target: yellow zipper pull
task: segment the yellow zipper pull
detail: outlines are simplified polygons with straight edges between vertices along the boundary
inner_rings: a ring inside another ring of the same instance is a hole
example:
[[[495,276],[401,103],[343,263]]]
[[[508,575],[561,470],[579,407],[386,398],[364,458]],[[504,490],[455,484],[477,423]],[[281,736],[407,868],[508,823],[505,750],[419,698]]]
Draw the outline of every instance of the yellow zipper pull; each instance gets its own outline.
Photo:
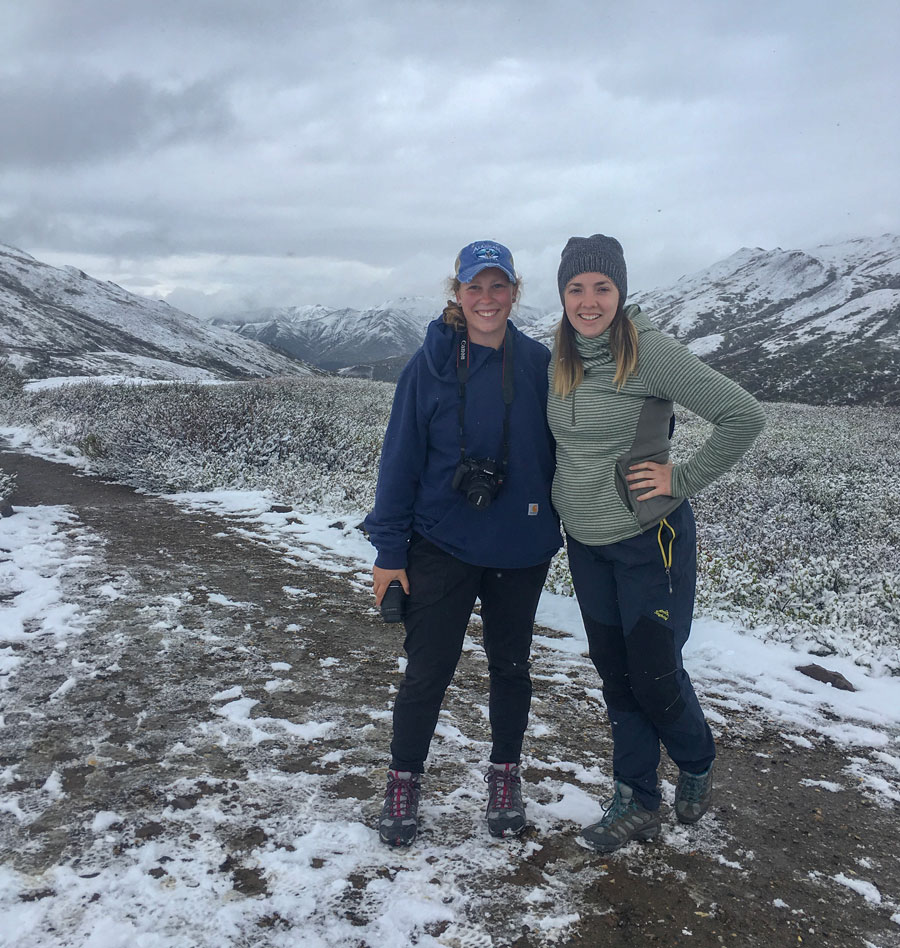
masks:
[[[658,543],[661,551],[663,563],[667,577],[668,583],[669,593],[673,594],[673,589],[670,569],[672,565],[673,549],[674,540],[676,535],[674,530],[664,517],[660,523],[658,533]],[[668,550],[665,546],[662,535],[664,526],[669,530],[671,535],[668,544]]]

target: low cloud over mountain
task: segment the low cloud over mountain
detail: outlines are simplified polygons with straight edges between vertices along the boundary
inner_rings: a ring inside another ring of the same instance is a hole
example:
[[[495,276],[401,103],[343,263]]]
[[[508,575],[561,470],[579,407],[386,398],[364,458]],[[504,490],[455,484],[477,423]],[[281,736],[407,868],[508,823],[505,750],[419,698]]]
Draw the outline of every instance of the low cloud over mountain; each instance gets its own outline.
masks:
[[[441,313],[443,298],[406,297],[363,310],[317,306],[293,306],[234,314],[211,325],[167,305],[131,294],[111,283],[101,283],[72,268],[54,269],[13,248],[0,246],[0,343],[30,376],[119,374],[159,378],[234,378],[310,372],[308,362],[322,370],[392,381],[423,339],[427,323]],[[805,250],[744,249],[704,270],[678,279],[676,283],[631,297],[659,327],[687,344],[699,357],[765,399],[825,404],[900,404],[900,235],[883,235]],[[559,314],[522,306],[513,317],[517,325],[551,346]]]

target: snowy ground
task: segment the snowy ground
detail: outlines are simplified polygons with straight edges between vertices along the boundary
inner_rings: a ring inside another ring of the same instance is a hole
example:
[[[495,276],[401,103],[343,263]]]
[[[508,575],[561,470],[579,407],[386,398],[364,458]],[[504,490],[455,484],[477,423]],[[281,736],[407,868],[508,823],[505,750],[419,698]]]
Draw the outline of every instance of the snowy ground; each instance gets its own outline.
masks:
[[[797,667],[824,661],[815,656],[747,634],[739,624],[697,618],[684,654],[686,663],[698,688],[714,683],[724,706],[760,710],[781,723],[786,739],[801,742],[796,732],[812,731],[845,747],[892,748],[900,755],[900,737],[892,741],[885,735],[900,727],[900,678],[868,676],[851,660],[831,657],[825,661],[829,669],[842,673],[858,690],[852,693],[813,680],[797,671]],[[346,573],[348,562],[359,568],[353,582],[368,590],[369,572],[374,550],[359,531],[346,527],[360,522],[364,514],[356,512],[336,523],[334,517],[271,512],[272,499],[263,492],[220,492],[172,495],[169,499],[185,507],[220,513],[244,522],[238,531],[259,538],[293,557],[321,569]],[[536,618],[540,626],[561,633],[561,637],[536,636],[536,642],[550,650],[555,664],[570,655],[585,656],[587,646],[576,599],[544,592]],[[900,795],[884,787],[885,798],[900,804]],[[900,772],[899,755],[888,761]],[[877,789],[879,781],[861,776]],[[714,709],[707,716],[716,721]]]
[[[583,632],[574,600],[544,595],[535,642],[535,699],[525,761],[531,830],[520,840],[490,841],[482,824],[486,701],[469,686],[485,674],[475,618],[466,656],[439,725],[422,812],[423,835],[409,852],[385,851],[372,827],[383,775],[392,690],[403,661],[399,635],[389,635],[365,600],[372,550],[357,529],[359,511],[340,518],[275,511],[266,493],[225,492],[173,496],[184,525],[220,518],[222,551],[241,543],[284,565],[280,602],[255,596],[250,561],[246,587],[216,584],[197,562],[194,581],[183,580],[178,550],[151,542],[172,564],[152,584],[138,561],[122,559],[93,521],[70,504],[23,506],[0,525],[0,832],[6,850],[0,870],[0,945],[12,948],[194,948],[204,946],[305,944],[306,948],[592,944],[605,914],[618,921],[611,944],[632,945],[613,897],[617,887],[689,885],[693,873],[715,885],[752,889],[769,859],[752,839],[735,837],[740,799],[781,793],[821,803],[804,807],[809,820],[828,823],[832,799],[894,829],[900,796],[900,679],[870,677],[848,659],[822,662],[856,685],[853,693],[804,677],[795,666],[823,661],[746,633],[737,625],[697,619],[685,660],[722,748],[722,780],[727,781],[729,750],[739,774],[739,751],[758,779],[691,830],[668,820],[660,843],[600,859],[570,844],[579,825],[595,820],[610,789],[599,683],[585,656]],[[769,888],[748,917],[773,918],[785,940],[774,942],[751,922],[739,928],[737,911],[693,893],[674,930],[670,918],[654,936],[645,920],[642,935],[663,944],[839,944],[822,937],[816,904],[853,917],[854,946],[900,945],[898,850],[867,854],[865,845],[846,846],[858,826],[833,828],[833,866],[801,861],[806,841],[784,837],[798,846],[789,889]],[[786,776],[800,759],[839,762],[826,771],[805,773],[788,786]],[[662,786],[669,804],[674,790],[669,770]],[[147,677],[156,695],[139,691]],[[111,713],[109,694],[122,703]],[[382,639],[394,654],[379,654]]]

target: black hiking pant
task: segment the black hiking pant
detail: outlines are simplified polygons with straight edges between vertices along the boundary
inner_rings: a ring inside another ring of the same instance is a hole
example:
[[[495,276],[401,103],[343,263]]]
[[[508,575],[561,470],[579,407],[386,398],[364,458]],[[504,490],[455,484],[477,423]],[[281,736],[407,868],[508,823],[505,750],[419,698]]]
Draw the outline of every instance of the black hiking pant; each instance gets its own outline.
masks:
[[[492,739],[491,762],[519,764],[531,701],[530,654],[534,617],[550,562],[519,569],[488,568],[467,564],[414,533],[409,546],[407,574],[411,588],[405,616],[407,667],[394,704],[391,769],[422,773],[445,693],[461,655],[468,622],[477,597],[481,602],[483,642],[488,661],[490,683],[489,714]]]

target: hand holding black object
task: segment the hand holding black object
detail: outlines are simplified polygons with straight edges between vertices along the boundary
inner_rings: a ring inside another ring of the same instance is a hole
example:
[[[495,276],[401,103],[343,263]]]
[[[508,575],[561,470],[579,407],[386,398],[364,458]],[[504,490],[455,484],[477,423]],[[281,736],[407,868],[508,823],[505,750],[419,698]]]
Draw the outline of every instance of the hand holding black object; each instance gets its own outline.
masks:
[[[409,582],[405,569],[387,569],[376,566],[372,568],[373,578],[372,583],[376,606],[380,606],[383,597],[390,583],[395,580],[399,581],[405,592],[409,594]]]
[[[383,620],[389,623],[401,622],[404,616],[407,594],[399,580],[392,580],[388,586],[382,598],[380,607]]]

